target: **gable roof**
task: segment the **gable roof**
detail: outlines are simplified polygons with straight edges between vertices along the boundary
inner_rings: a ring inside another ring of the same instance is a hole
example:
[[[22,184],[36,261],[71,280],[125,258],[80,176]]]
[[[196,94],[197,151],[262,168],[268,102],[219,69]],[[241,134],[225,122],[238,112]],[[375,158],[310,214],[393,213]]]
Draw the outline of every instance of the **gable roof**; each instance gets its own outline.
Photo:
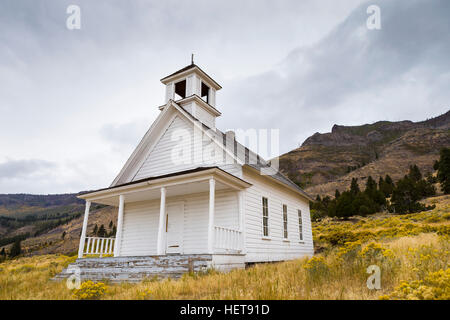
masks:
[[[296,184],[279,171],[271,167],[271,163],[266,161],[256,153],[252,151],[248,148],[240,143],[234,137],[233,141],[234,145],[233,148],[234,152],[234,156],[237,160],[239,156],[238,152],[239,148],[244,149],[244,159],[240,159],[243,165],[246,165],[254,169],[259,171],[264,170],[268,170],[273,172],[273,174],[267,176],[272,178],[285,185],[286,185],[300,193],[307,198],[312,201],[314,201],[312,197]],[[222,141],[222,148],[226,149],[226,134],[220,130],[216,128],[215,131],[217,141]],[[208,126],[198,120],[198,119],[188,112],[181,106],[175,102],[173,103],[177,105],[186,112],[187,115],[194,120],[198,121],[201,123],[204,130],[212,130]],[[256,163],[250,159],[256,159]]]
[[[218,129],[213,129],[204,124],[178,104],[170,99],[162,111],[140,142],[124,166],[119,174],[114,180],[110,187],[125,183],[120,180],[128,169],[132,169],[138,162],[136,158],[146,150],[147,144],[149,144],[151,134],[157,124],[172,107],[178,110],[178,112],[186,117],[196,125],[201,125],[201,129],[208,135],[224,150],[242,166],[247,166],[255,170],[269,170],[274,173],[266,176],[269,178],[273,179],[302,195],[313,202],[313,198],[297,185],[277,170],[271,167],[270,162],[265,161],[263,158],[240,143],[233,137],[233,153],[226,145],[226,134]],[[244,150],[244,155],[240,154],[237,150]],[[211,136],[211,134],[216,136]]]

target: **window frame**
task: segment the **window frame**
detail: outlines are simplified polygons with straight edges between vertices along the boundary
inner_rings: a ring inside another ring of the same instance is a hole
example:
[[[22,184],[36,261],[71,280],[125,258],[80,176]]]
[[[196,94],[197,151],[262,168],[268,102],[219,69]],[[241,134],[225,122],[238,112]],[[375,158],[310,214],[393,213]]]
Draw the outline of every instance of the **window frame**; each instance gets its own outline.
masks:
[[[270,233],[269,230],[269,204],[268,197],[262,196],[262,234],[263,238],[269,238]],[[264,204],[265,201],[265,206]]]
[[[303,236],[303,216],[302,211],[301,209],[297,209],[298,216],[299,232],[299,241],[302,242],[304,241]]]
[[[288,239],[288,208],[286,204],[283,204],[282,206],[282,210],[283,228],[283,239],[286,240]]]

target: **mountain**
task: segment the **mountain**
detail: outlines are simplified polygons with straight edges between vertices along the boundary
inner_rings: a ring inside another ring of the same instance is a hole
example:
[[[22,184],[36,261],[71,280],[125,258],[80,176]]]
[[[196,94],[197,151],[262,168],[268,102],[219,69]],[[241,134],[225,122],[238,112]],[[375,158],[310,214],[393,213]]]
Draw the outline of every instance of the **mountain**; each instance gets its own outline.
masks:
[[[395,180],[405,176],[410,164],[417,164],[423,173],[432,172],[433,162],[439,158],[439,150],[443,147],[450,146],[450,110],[448,112],[437,117],[420,122],[404,121],[393,122],[387,121],[381,121],[371,124],[366,124],[358,126],[348,126],[334,125],[329,133],[317,133],[306,139],[300,147],[282,155],[280,159],[280,168],[282,172],[295,182],[304,187],[307,192],[314,196],[318,194],[334,195],[335,189],[343,190],[349,187],[352,177],[358,178],[360,183],[364,184],[366,178],[370,175],[374,178],[388,174]]]
[[[77,194],[62,194],[42,195],[20,194],[0,194],[0,250],[3,246],[8,250],[15,240],[22,239],[22,247],[25,251],[33,254],[52,253],[58,252],[69,253],[77,250],[84,211],[84,201],[77,198]],[[93,204],[89,218],[88,232],[92,232],[94,226],[103,224],[108,231],[110,221],[116,222],[116,213],[112,208]]]
[[[343,190],[348,188],[353,177],[357,178],[362,186],[369,175],[376,179],[389,174],[395,181],[406,174],[410,164],[417,164],[423,173],[432,172],[433,163],[439,156],[439,150],[445,146],[450,146],[450,111],[442,115],[422,122],[403,121],[395,122],[383,121],[357,126],[333,126],[331,132],[322,134],[317,133],[305,140],[301,147],[280,156],[280,169],[287,176],[304,187],[310,195],[323,194],[334,195],[335,189]],[[5,247],[9,249],[15,239],[23,239],[22,248],[29,254],[62,253],[71,253],[77,250],[80,236],[84,209],[84,202],[78,199],[76,194],[44,195],[16,194],[0,194],[0,248]],[[88,234],[92,234],[94,227],[103,225],[110,232],[110,222],[117,222],[117,212],[115,208],[92,204],[89,219]]]

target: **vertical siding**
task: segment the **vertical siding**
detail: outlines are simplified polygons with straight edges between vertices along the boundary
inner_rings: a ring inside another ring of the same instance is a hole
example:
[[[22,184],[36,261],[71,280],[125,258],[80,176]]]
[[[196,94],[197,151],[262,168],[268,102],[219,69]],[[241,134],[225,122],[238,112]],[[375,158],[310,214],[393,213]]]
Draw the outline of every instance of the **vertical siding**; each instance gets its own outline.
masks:
[[[256,174],[244,172],[243,175],[245,180],[254,184],[245,191],[245,204],[246,258],[246,262],[269,261],[275,261],[292,259],[307,255],[313,255],[313,246],[309,205],[308,201],[301,198],[294,193],[267,180],[267,179]],[[268,197],[269,217],[269,239],[264,239],[262,231],[262,197]],[[283,236],[283,222],[282,205],[286,203],[288,210],[288,241],[284,241]],[[299,242],[299,233],[297,209],[302,210],[303,232],[303,242]]]

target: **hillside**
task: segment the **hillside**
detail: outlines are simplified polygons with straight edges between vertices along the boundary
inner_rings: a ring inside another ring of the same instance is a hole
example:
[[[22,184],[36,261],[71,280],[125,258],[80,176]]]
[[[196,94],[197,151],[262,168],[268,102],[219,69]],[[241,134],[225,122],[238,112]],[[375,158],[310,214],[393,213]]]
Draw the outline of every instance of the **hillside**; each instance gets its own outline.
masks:
[[[384,121],[357,126],[344,126],[334,125],[331,132],[323,134],[317,133],[306,139],[300,147],[282,155],[280,159],[280,165],[281,171],[294,181],[303,186],[307,192],[313,195],[320,194],[334,195],[335,189],[343,190],[348,188],[353,177],[359,178],[359,182],[363,184],[365,179],[370,175],[376,179],[381,176],[388,174],[395,180],[405,176],[410,164],[417,164],[424,174],[431,172],[434,161],[438,159],[439,151],[443,146],[450,146],[450,111],[442,115],[428,120],[419,122],[405,121],[394,122]]]
[[[397,122],[384,121],[358,126],[333,126],[332,132],[323,134],[317,133],[305,140],[301,147],[281,156],[280,161],[281,170],[293,180],[305,186],[307,191],[314,196],[318,194],[334,194],[335,189],[343,190],[348,188],[353,177],[357,178],[362,185],[370,174],[374,179],[389,174],[395,181],[407,173],[410,164],[417,164],[423,173],[432,172],[432,165],[438,157],[439,150],[445,146],[450,146],[450,111],[441,116],[420,122],[403,121]],[[3,246],[8,249],[16,239],[21,238],[23,247],[28,254],[69,253],[77,251],[84,209],[84,203],[75,196],[78,194],[42,195],[15,194],[17,195],[0,195],[0,251]],[[92,205],[87,234],[92,234],[95,225],[103,226],[111,233],[110,222],[116,223],[117,212],[114,208]]]
[[[450,253],[448,238],[450,234],[450,195],[427,199],[426,203],[438,205],[435,210],[405,215],[378,214],[367,217],[355,216],[348,220],[328,219],[313,223],[313,233],[317,248],[315,257],[277,263],[257,264],[241,270],[236,270],[226,273],[211,271],[204,274],[187,274],[179,280],[143,281],[139,283],[107,284],[107,291],[98,298],[108,299],[291,299],[450,299]],[[59,255],[44,255],[10,260],[0,263],[0,299],[77,299],[73,290],[68,289],[65,282],[56,282],[48,280],[76,259],[75,256],[70,257]],[[367,288],[368,275],[365,269],[371,265],[379,266],[381,273],[380,290],[371,290]]]
[[[28,254],[63,253],[70,253],[77,250],[84,211],[84,202],[76,197],[77,194],[43,195],[17,194],[0,194],[0,251],[3,246],[8,250],[16,238],[22,240],[22,248]],[[88,229],[88,234],[93,231],[95,224],[99,226],[103,224],[110,233],[109,226],[110,221],[116,222],[116,213],[112,208],[93,204],[91,208]]]

